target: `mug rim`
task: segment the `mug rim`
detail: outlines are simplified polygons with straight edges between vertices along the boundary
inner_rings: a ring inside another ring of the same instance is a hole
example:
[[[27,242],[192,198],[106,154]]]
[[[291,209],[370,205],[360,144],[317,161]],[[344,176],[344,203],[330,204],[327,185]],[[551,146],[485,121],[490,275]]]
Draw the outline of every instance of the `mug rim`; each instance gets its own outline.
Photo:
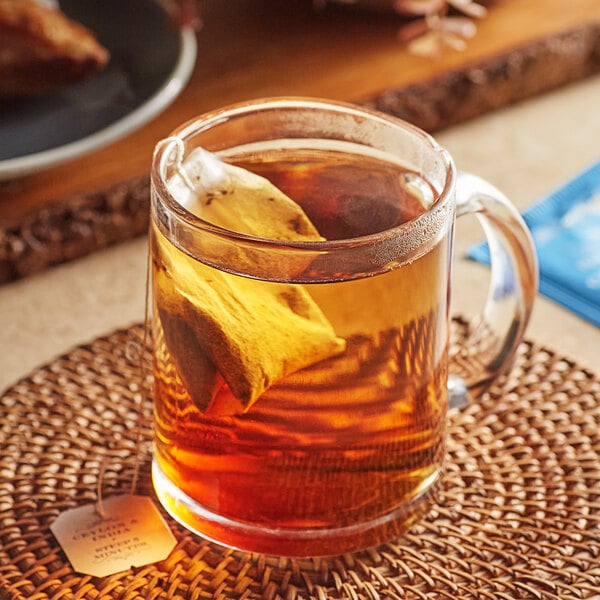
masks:
[[[170,215],[187,227],[231,241],[240,241],[247,245],[293,249],[297,251],[325,251],[377,244],[396,238],[404,232],[419,226],[424,221],[431,218],[437,212],[446,210],[452,201],[457,174],[455,164],[450,154],[428,133],[414,125],[397,117],[373,109],[342,101],[300,96],[273,96],[233,103],[214,110],[205,112],[188,120],[176,128],[165,138],[156,143],[152,161],[151,176],[151,186]],[[192,136],[219,125],[231,118],[262,111],[282,110],[283,109],[314,109],[337,112],[358,118],[374,120],[387,126],[407,131],[440,155],[443,162],[445,174],[443,187],[430,207],[413,219],[375,233],[348,238],[318,241],[281,240],[244,233],[216,225],[194,214],[178,202],[170,192],[161,173],[161,166],[167,152],[172,146],[164,142],[184,141]]]

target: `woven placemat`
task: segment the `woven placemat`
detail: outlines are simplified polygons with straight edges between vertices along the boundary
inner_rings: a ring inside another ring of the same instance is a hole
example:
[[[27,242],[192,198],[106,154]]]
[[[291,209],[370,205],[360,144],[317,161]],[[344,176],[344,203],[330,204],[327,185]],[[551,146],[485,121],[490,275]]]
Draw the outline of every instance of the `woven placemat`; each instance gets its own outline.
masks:
[[[140,362],[135,352],[143,331],[140,325],[111,334],[76,349],[41,368],[9,389],[0,400],[0,599],[199,599],[210,598],[321,599],[328,598],[367,599],[584,599],[600,597],[600,383],[598,376],[556,353],[530,342],[522,343],[514,369],[478,401],[450,414],[447,474],[431,513],[400,539],[365,552],[326,559],[296,560],[272,558],[224,549],[194,536],[169,519],[179,544],[166,561],[100,579],[74,573],[48,527],[62,510],[96,501],[99,467],[104,467],[103,495],[129,493],[136,466],[134,455],[139,410],[144,420],[138,493],[153,495],[149,476],[151,441],[149,397],[140,391]]]

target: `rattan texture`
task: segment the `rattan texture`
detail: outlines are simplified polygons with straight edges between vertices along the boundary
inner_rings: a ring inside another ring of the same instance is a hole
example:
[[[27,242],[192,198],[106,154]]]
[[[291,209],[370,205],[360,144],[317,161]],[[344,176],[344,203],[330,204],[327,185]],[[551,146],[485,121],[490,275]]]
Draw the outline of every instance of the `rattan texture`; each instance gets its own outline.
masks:
[[[207,598],[324,599],[565,599],[600,598],[600,382],[597,375],[552,351],[530,342],[522,343],[513,369],[476,402],[450,412],[447,471],[432,511],[402,538],[365,552],[326,559],[282,559],[228,550],[193,536],[169,519],[179,544],[166,561],[99,579],[74,572],[48,527],[62,510],[97,501],[98,473],[103,469],[102,492],[105,497],[129,492],[136,472],[135,456],[137,424],[142,423],[137,493],[153,495],[149,475],[151,444],[149,381],[140,378],[140,352],[143,328],[137,324],[80,347],[40,368],[5,392],[0,403],[0,599],[203,599]]]

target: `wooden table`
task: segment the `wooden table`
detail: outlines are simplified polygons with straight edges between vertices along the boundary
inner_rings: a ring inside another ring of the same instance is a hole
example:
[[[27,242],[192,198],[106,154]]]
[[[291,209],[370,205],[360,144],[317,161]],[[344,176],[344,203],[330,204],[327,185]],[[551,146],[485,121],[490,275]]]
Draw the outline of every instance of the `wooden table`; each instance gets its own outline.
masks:
[[[211,0],[204,3],[204,28],[199,32],[197,67],[184,93],[159,117],[129,136],[90,155],[16,181],[0,184],[0,283],[16,279],[143,233],[147,228],[148,174],[151,154],[156,141],[185,120],[212,108],[254,97],[276,95],[309,95],[364,103],[399,116],[432,132],[600,71],[600,2],[596,0],[505,0],[494,3],[464,52],[448,51],[436,59],[411,56],[397,43],[396,34],[401,23],[396,16],[330,7],[320,12],[313,10],[310,1],[236,0]]]

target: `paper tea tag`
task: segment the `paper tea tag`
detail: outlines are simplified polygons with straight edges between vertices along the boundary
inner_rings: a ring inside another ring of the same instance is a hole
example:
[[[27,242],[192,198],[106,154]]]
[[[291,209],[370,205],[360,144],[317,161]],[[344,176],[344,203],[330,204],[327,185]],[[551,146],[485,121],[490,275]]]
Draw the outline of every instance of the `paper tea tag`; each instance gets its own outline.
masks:
[[[95,503],[62,512],[51,526],[51,530],[67,556],[74,570],[86,574],[98,577],[105,577],[135,567],[143,566],[166,559],[177,543],[175,538],[150,498],[142,496],[123,495],[109,498],[103,502],[103,517],[98,514]]]

